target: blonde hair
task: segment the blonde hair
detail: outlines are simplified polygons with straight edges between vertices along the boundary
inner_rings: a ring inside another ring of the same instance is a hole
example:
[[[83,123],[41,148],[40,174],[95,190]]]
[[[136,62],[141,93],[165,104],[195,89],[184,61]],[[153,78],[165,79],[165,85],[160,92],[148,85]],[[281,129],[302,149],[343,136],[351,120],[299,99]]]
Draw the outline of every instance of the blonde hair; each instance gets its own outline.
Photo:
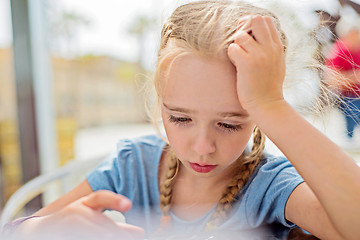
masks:
[[[251,15],[259,15],[271,17],[275,24],[280,35],[285,51],[287,47],[287,41],[285,35],[281,29],[279,21],[275,15],[268,11],[243,2],[236,2],[223,0],[213,1],[199,1],[183,5],[177,8],[167,20],[162,28],[160,48],[158,54],[157,68],[155,73],[154,84],[156,90],[159,106],[161,97],[161,82],[164,78],[164,75],[175,59],[185,54],[191,53],[201,56],[222,59],[227,58],[227,48],[234,40],[240,18]],[[251,151],[247,154],[242,154],[236,162],[235,170],[236,174],[230,183],[226,187],[210,220],[207,224],[207,228],[211,229],[221,224],[221,222],[227,218],[233,204],[238,199],[238,195],[261,160],[265,144],[265,135],[255,126],[253,134],[253,145]],[[172,189],[177,172],[180,166],[179,160],[169,148],[168,166],[165,173],[165,178],[160,187],[160,207],[164,216],[168,216],[171,203]]]

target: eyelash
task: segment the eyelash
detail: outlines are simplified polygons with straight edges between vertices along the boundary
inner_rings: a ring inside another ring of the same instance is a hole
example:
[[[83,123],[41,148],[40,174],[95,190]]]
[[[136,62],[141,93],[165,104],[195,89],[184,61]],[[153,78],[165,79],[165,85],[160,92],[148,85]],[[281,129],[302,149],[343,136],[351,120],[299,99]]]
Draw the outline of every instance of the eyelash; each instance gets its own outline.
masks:
[[[233,125],[225,123],[222,123],[220,122],[216,124],[224,131],[229,133],[238,131],[238,130],[242,129],[242,125]],[[190,118],[182,117],[176,117],[172,115],[170,115],[168,121],[169,119],[169,122],[173,123],[176,125],[183,126],[187,124],[192,121]]]
[[[190,122],[191,120],[190,118],[180,117],[176,117],[172,115],[170,115],[169,118],[169,122],[171,122],[177,125],[184,125]]]
[[[223,123],[219,122],[221,123],[218,123],[218,126],[222,128],[225,131],[231,133],[231,132],[235,132],[242,129],[242,125],[234,125]]]

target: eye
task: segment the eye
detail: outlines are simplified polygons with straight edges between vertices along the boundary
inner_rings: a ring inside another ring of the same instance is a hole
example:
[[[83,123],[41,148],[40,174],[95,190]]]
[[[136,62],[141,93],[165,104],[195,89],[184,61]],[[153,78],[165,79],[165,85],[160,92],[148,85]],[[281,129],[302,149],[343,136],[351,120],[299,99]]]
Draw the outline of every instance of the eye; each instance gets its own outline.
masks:
[[[226,123],[219,122],[218,125],[221,128],[225,131],[230,133],[233,132],[237,131],[243,128],[242,127],[241,125],[234,125]]]
[[[192,121],[191,118],[181,117],[176,117],[172,115],[170,115],[168,119],[169,121],[170,122],[171,122],[178,125],[184,125]]]

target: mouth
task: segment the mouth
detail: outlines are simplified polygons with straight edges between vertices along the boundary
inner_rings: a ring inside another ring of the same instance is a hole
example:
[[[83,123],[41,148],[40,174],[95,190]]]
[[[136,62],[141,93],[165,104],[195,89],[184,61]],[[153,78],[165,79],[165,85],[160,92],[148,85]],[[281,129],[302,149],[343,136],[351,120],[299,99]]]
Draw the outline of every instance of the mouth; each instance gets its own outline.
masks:
[[[201,173],[207,173],[211,171],[218,166],[216,165],[202,165],[195,163],[189,162],[190,165],[194,171]]]

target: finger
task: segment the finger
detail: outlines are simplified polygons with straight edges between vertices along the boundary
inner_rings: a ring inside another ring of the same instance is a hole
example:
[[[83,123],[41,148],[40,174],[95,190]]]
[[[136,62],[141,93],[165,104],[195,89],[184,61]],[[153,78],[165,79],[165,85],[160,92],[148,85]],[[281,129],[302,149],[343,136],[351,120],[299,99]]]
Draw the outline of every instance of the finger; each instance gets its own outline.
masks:
[[[237,30],[249,31],[251,28],[251,22],[252,16],[250,15],[243,17],[239,19],[237,27]]]
[[[263,16],[262,16],[256,15],[258,16],[253,16],[251,25],[252,33],[255,37],[258,42],[262,45],[268,45],[272,39],[270,31],[268,27],[268,25]]]
[[[273,40],[276,44],[281,44],[279,45],[283,46],[283,44],[281,40],[280,34],[276,27],[274,22],[271,17],[266,17],[264,18],[268,26],[271,36]]]
[[[236,66],[241,66],[241,65],[243,62],[245,58],[246,60],[247,54],[244,49],[241,48],[238,44],[234,43],[233,43],[229,45],[228,50],[228,55],[231,62]]]
[[[250,52],[254,50],[257,46],[256,40],[247,32],[239,30],[236,34],[235,32],[235,40],[234,42],[238,45],[246,52]]]
[[[110,209],[115,210],[122,212],[126,212],[127,211],[131,208],[132,204],[130,200],[124,196],[115,193],[110,191],[104,190],[100,190],[90,194],[82,199],[82,204],[93,209],[94,210],[101,212],[106,209]]]

